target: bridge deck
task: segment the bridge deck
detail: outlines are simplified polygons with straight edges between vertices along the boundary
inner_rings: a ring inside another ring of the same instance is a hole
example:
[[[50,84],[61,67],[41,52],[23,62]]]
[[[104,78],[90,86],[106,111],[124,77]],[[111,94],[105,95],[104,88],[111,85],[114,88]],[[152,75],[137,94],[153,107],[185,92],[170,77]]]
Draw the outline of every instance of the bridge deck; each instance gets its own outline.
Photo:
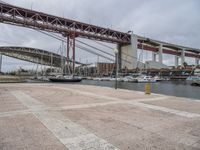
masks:
[[[84,149],[120,149],[122,150],[133,149],[200,149],[200,101],[154,94],[148,96],[141,92],[121,90],[115,91],[114,89],[101,87],[63,84],[0,84],[0,149],[10,150],[23,149],[53,149],[62,150],[67,149],[71,150]]]

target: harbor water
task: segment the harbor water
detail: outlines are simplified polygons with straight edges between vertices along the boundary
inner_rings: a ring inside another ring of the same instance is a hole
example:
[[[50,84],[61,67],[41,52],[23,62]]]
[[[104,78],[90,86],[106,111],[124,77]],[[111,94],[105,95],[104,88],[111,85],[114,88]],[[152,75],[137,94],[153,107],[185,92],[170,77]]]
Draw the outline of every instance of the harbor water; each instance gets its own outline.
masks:
[[[151,83],[151,92],[154,93],[174,96],[181,97],[190,98],[200,100],[200,87],[192,86],[191,86],[189,81],[179,80],[175,80],[177,81],[165,81],[153,83]],[[122,82],[118,82],[118,88],[123,89],[133,90],[140,91],[144,91],[145,85],[145,83],[138,83]],[[78,84],[88,85],[92,85],[110,87],[115,87],[115,82],[107,81],[100,81],[88,80],[84,80]]]

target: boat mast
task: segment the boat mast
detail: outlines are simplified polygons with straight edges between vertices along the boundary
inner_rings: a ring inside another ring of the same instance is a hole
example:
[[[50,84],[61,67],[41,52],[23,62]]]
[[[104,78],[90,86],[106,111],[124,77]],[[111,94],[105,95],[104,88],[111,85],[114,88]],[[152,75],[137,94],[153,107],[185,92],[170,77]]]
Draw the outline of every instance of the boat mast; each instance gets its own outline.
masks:
[[[70,44],[70,39],[68,35],[67,38],[67,50],[66,48],[67,57],[66,61],[67,63],[68,75],[72,74],[71,73],[70,67],[69,64],[69,58]]]
[[[3,58],[1,52],[0,54],[0,74],[2,71],[2,60]]]

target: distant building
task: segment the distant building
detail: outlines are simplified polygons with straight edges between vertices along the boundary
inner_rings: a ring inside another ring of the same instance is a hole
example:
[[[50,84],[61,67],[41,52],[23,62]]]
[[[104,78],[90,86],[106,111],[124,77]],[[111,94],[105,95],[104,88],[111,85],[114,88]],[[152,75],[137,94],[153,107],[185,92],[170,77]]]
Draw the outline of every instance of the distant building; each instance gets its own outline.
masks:
[[[155,69],[170,69],[170,67],[162,63],[154,61],[147,61],[145,62],[146,68]]]
[[[103,76],[104,75],[108,75],[112,74],[115,69],[115,63],[97,63],[97,72],[98,74]]]

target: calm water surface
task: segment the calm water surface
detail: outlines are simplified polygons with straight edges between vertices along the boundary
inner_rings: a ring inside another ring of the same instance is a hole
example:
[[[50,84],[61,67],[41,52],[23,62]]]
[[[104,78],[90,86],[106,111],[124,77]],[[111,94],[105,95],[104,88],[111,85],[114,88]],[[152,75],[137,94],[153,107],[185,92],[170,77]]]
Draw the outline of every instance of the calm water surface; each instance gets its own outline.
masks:
[[[151,85],[151,91],[154,93],[162,94],[167,95],[182,97],[191,98],[200,100],[200,87],[193,86],[192,87],[188,81],[165,81],[161,82],[153,83]],[[145,83],[132,83],[122,82],[118,82],[118,87],[122,89],[126,89],[140,91],[144,91],[144,89]],[[112,87],[114,88],[115,84],[115,82],[107,81],[98,81],[88,80],[84,80],[79,84],[90,85],[95,85],[99,86]]]

